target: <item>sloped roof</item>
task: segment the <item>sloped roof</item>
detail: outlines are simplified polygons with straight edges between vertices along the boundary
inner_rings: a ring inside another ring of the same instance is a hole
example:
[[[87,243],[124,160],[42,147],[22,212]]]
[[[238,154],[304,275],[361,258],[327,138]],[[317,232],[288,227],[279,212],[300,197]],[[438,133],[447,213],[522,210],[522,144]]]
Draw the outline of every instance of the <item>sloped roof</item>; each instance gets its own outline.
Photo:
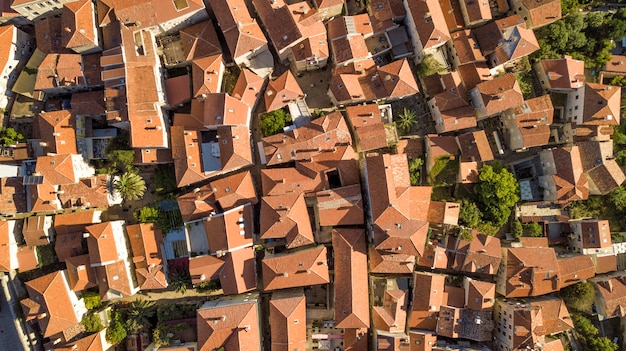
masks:
[[[265,96],[265,101],[266,111],[270,112],[281,108],[287,105],[288,103],[304,97],[304,94],[298,83],[289,69],[275,80],[270,80],[264,94]]]
[[[332,239],[335,261],[335,318],[338,328],[369,328],[369,305],[362,302],[368,299],[367,257],[365,232],[361,229],[335,229],[332,233]]]
[[[61,16],[63,33],[63,46],[69,48],[74,48],[89,45],[97,46],[96,41],[97,35],[94,21],[93,6],[92,2],[87,0],[69,2],[64,4]]]
[[[546,294],[555,291],[559,289],[559,268],[554,249],[545,247],[522,247],[520,248],[508,248],[505,262],[506,268],[501,274],[505,274],[505,286],[504,294],[507,298],[512,297],[537,296]]]
[[[597,292],[601,298],[600,300],[605,310],[604,314],[607,318],[618,317],[624,317],[626,314],[626,276],[621,274],[608,277],[603,277],[593,281]]]
[[[472,232],[473,240],[469,241],[462,239],[457,239],[457,243],[454,251],[454,259],[451,263],[451,268],[456,270],[470,272],[489,274],[497,274],[502,257],[500,241],[498,238],[479,233]]]
[[[78,182],[78,176],[75,172],[74,165],[74,160],[71,154],[61,154],[63,155],[45,156],[41,156],[37,158],[35,172],[40,174],[52,184],[57,185],[72,184]]]
[[[37,318],[44,337],[48,337],[63,331],[74,326],[80,322],[77,318],[70,298],[65,280],[63,271],[56,271],[25,283],[29,296],[28,300],[32,300],[40,307]]]
[[[559,59],[543,60],[539,62],[542,68],[549,80],[550,87],[553,89],[576,89],[582,87],[585,79],[584,72],[584,61],[572,59],[572,57],[566,55]]]
[[[546,297],[544,298],[535,299],[529,302],[533,306],[537,306],[541,308],[543,320],[543,324],[546,329],[546,334],[552,335],[560,333],[574,328],[574,324],[571,318],[568,310],[564,302],[560,298],[554,297]]]
[[[411,15],[415,24],[417,33],[423,49],[428,49],[439,44],[444,43],[450,39],[450,35],[443,12],[437,0],[418,0],[405,3],[408,8],[408,15]]]
[[[596,125],[619,125],[620,121],[620,112],[621,88],[595,83],[585,83],[584,98],[583,124]]]
[[[75,127],[75,117],[69,110],[59,110],[51,112],[41,112],[37,120],[41,138],[46,144],[43,148],[44,153],[69,154],[77,154]]]
[[[227,253],[224,257],[224,264],[218,273],[223,292],[227,295],[240,294],[252,290],[256,288],[256,271],[255,252],[253,246],[250,246]]]
[[[584,174],[578,146],[571,146],[553,149],[552,151],[556,168],[556,173],[553,177],[557,187],[557,200],[562,201],[582,200],[587,198],[589,194],[589,189],[587,180]]]
[[[416,257],[412,255],[402,254],[382,254],[377,250],[370,246],[369,253],[370,272],[373,273],[387,274],[400,273],[408,274],[414,271]]]
[[[381,330],[393,332],[394,331],[405,331],[408,302],[408,292],[403,290],[385,290],[383,300],[383,306],[373,306],[372,311],[372,320],[375,328]]]
[[[266,80],[246,68],[242,68],[236,83],[233,89],[232,96],[249,106],[252,111],[258,101],[260,93],[265,81]]]
[[[260,227],[260,239],[276,239],[285,238],[287,248],[291,248],[314,244],[314,239],[312,229],[310,224],[306,205],[303,193],[291,193],[280,195],[263,197],[261,201]]]
[[[359,225],[364,223],[364,205],[362,197],[361,188],[360,184],[355,184],[349,186],[316,192],[317,204],[317,208],[319,216],[319,221],[321,226],[354,225]]]
[[[66,263],[70,289],[74,291],[80,291],[97,286],[97,283],[94,270],[91,266],[91,262],[88,254],[78,256],[68,257],[65,261]]]
[[[167,288],[167,278],[162,270],[163,266],[163,256],[161,249],[163,238],[162,232],[154,224],[148,223],[143,223],[139,224],[125,226],[132,251],[134,265],[138,274],[137,279],[141,290],[158,289]]]
[[[103,263],[118,260],[118,249],[116,242],[114,231],[118,228],[122,228],[120,223],[110,222],[104,222],[102,223],[94,224],[86,227],[87,232],[90,234],[87,239],[90,259],[92,263]]]
[[[263,151],[265,153],[268,165],[273,165],[288,162],[292,160],[302,160],[309,159],[314,156],[335,149],[339,146],[351,145],[352,139],[346,122],[340,112],[337,111],[313,120],[311,123],[284,133],[273,135],[262,139]]]
[[[269,303],[269,318],[271,326],[271,330],[272,350],[278,351],[281,350],[306,350],[306,298],[301,290],[296,292],[274,292]]]
[[[221,83],[221,76],[223,72],[223,61],[221,53],[215,55],[199,58],[192,61],[193,94],[192,97],[194,98],[213,93],[217,93],[221,91],[221,86],[218,85]]]
[[[253,220],[252,213],[252,206],[249,204],[245,204],[221,213],[210,216],[203,220],[203,224],[211,252],[214,253],[220,251],[230,251],[240,247],[252,245]]]
[[[199,11],[203,11],[205,7],[201,0],[189,0],[185,1],[186,7],[182,7],[183,4],[179,4],[172,1],[164,0],[138,1],[120,0],[98,0],[97,5],[99,26],[106,26],[117,19],[124,23],[134,22],[137,30],[152,27],[162,23],[170,22],[178,18],[190,15]]]
[[[212,9],[226,40],[227,46],[234,60],[243,55],[254,51],[267,44],[267,40],[263,34],[257,22],[251,17],[245,2],[242,0],[217,0],[210,3]]]
[[[554,22],[562,18],[561,2],[556,0],[542,0],[538,1],[534,0],[520,0],[524,7],[529,10],[530,17],[529,21],[533,28],[537,28]]]
[[[179,32],[185,55],[187,61],[216,54],[221,52],[221,46],[214,26],[212,21],[207,20],[182,29]]]
[[[260,349],[260,342],[259,323],[257,309],[257,301],[246,302],[227,304],[219,304],[215,306],[202,307],[197,311],[198,339],[198,350],[205,351],[218,349],[223,346],[225,350],[239,350],[248,349],[252,351]]]
[[[211,181],[210,185],[213,195],[222,208],[225,210],[245,204],[245,203],[256,204],[258,201],[255,191],[250,171],[246,171],[227,176],[218,180]]]
[[[262,270],[264,291],[329,283],[330,279],[328,274],[327,251],[325,246],[320,245],[316,247],[287,254],[278,255],[271,257],[267,257],[262,260]]]
[[[497,78],[478,84],[475,88],[479,97],[485,105],[484,116],[490,116],[502,112],[506,109],[520,105],[523,103],[523,96],[518,82],[514,74],[509,73]]]
[[[213,280],[219,279],[219,272],[224,264],[223,260],[214,256],[208,255],[202,255],[204,256],[189,257],[189,271],[193,285],[204,281]]]

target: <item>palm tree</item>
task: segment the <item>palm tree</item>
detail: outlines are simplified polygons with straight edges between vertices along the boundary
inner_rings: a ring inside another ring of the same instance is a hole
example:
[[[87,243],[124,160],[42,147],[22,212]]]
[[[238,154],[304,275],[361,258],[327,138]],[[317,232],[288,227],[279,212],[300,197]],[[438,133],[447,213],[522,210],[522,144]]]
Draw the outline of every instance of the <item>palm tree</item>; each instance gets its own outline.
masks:
[[[127,320],[126,322],[128,330],[129,330],[135,333],[143,329],[147,329],[152,325],[150,319],[154,317],[156,313],[155,305],[155,301],[146,300],[139,298],[132,302],[129,310],[127,313]]]
[[[398,127],[400,128],[403,133],[408,133],[411,129],[411,128],[417,124],[416,115],[416,113],[412,110],[411,110],[404,108],[403,112],[399,115],[399,119],[397,123]]]
[[[179,269],[171,271],[170,276],[170,286],[172,286],[176,292],[178,292],[184,295],[188,287],[191,283],[191,278],[189,274],[186,270]]]
[[[146,184],[143,178],[139,174],[132,172],[125,172],[120,178],[116,180],[113,187],[117,190],[124,201],[133,201],[142,198],[146,189]]]

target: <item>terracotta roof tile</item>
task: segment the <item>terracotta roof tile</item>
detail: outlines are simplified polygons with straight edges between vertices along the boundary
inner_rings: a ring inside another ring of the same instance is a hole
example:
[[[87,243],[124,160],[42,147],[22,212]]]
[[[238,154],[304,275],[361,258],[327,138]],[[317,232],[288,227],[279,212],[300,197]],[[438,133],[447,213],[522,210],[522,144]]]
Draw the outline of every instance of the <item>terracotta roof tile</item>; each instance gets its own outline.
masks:
[[[357,184],[329,190],[321,191],[316,194],[317,202],[317,209],[319,216],[319,221],[321,226],[354,225],[359,225],[364,223],[364,207],[360,185]]]
[[[125,23],[134,22],[137,29],[147,28],[172,21],[192,15],[200,11],[204,11],[204,5],[202,1],[198,0],[189,0],[182,4],[175,3],[171,1],[163,0],[140,1],[118,0],[98,0],[97,4],[99,26],[106,26],[117,19]],[[183,7],[185,3],[187,7]]]
[[[366,237],[364,231],[360,229],[341,229],[332,231],[332,239],[334,251],[335,263],[335,318],[338,328],[369,328],[369,308],[367,304],[361,303],[368,298]]]
[[[304,94],[290,70],[289,70],[274,80],[270,80],[265,91],[265,101],[266,111],[270,112],[281,108],[287,105],[288,103],[304,97]]]
[[[35,246],[39,246],[46,245],[50,242],[52,231],[52,216],[32,216],[24,219],[24,226],[22,230],[23,235],[27,245],[31,247]]]
[[[264,196],[277,195],[293,192],[315,192],[323,190],[324,186],[320,173],[311,171],[305,168],[295,168],[293,167],[289,168],[261,169],[261,178],[263,193]]]
[[[234,208],[219,214],[215,214],[203,220],[206,235],[211,253],[226,252],[234,250],[241,247],[252,245],[252,234],[253,230],[252,225],[252,207],[249,203]]]
[[[344,351],[364,351],[368,350],[368,345],[367,328],[356,329],[352,328],[345,328],[344,331]]]
[[[76,313],[70,298],[66,281],[63,271],[57,271],[25,283],[30,299],[36,301],[40,306],[40,313],[37,317],[40,328],[44,337],[48,337],[63,331],[74,326],[79,322],[79,318]]]
[[[399,273],[408,274],[413,272],[415,264],[416,258],[415,256],[404,254],[383,254],[372,247],[369,250],[370,272],[373,273],[388,274]]]
[[[222,268],[224,264],[223,260],[214,256],[208,255],[192,257],[189,260],[189,272],[192,280],[192,284],[196,284],[204,281],[215,280],[219,279],[219,273]]]
[[[183,75],[179,76],[165,79],[165,88],[166,92],[167,100],[170,106],[175,107],[181,105],[192,98],[191,93],[191,83],[189,75]]]
[[[250,246],[227,253],[224,257],[224,264],[218,273],[223,292],[227,295],[240,294],[252,290],[256,288],[256,273],[255,252],[253,246]]]
[[[521,4],[528,10],[530,17],[528,22],[530,28],[537,28],[554,22],[561,19],[562,10],[561,9],[561,2],[554,0],[544,0],[540,1],[532,0],[521,0]]]
[[[462,134],[457,137],[458,143],[460,147],[463,160],[470,160],[480,162],[485,162],[492,161],[494,158],[489,142],[484,131],[481,130]]]
[[[85,88],[89,85],[86,79],[82,68],[83,64],[82,56],[78,54],[48,54],[44,59],[38,68],[36,81],[34,87],[35,90],[53,90],[57,88],[82,87]]]
[[[78,183],[78,175],[75,171],[74,164],[79,162],[70,154],[61,154],[63,155],[45,156],[41,156],[37,158],[37,160],[35,172],[41,175],[52,184],[57,185],[64,185]]]
[[[133,287],[133,283],[130,279],[130,269],[128,264],[123,260],[103,266],[99,266],[95,267],[97,276],[100,295],[102,301],[106,301],[113,297],[128,297],[134,295]]]
[[[17,251],[17,246],[16,239],[14,233],[16,221],[10,221],[0,220],[0,270],[8,272],[15,269],[19,269],[18,264],[16,257]]]
[[[600,277],[593,281],[597,292],[599,296],[600,306],[602,315],[608,318],[617,317],[623,317],[626,313],[626,279],[624,275],[613,275],[608,277]]]
[[[461,4],[462,4],[461,8],[464,9],[464,14],[466,17],[465,21],[468,26],[490,20],[492,19],[492,16],[490,7],[489,2],[483,1],[462,1]]]
[[[286,239],[286,248],[292,248],[314,244],[314,240],[303,193],[291,193],[280,195],[263,197],[261,201],[260,239]]]
[[[533,306],[537,306],[541,308],[543,320],[543,324],[546,329],[546,334],[553,335],[569,330],[574,329],[574,324],[570,316],[570,314],[565,304],[561,299],[554,297],[547,297],[546,298],[534,299],[529,303]]]
[[[213,192],[210,186],[206,185],[195,189],[191,192],[179,196],[177,201],[184,221],[188,222],[207,217],[216,212],[217,208]]]
[[[543,60],[540,62],[540,66],[544,73],[546,74],[549,81],[549,86],[553,89],[576,89],[582,87],[585,78],[584,73],[584,61],[572,59],[572,56],[565,56],[559,59]]]
[[[161,269],[163,265],[163,255],[161,251],[163,236],[162,231],[152,224],[142,223],[143,224],[129,225],[126,228],[133,256],[133,261],[138,274],[138,282],[141,290],[145,290],[166,288],[168,284],[164,273]]]
[[[391,332],[401,332],[405,330],[408,305],[408,292],[403,290],[385,290],[383,300],[382,306],[372,306],[372,319],[375,329]]]
[[[273,165],[291,161],[292,160],[304,160],[337,148],[338,146],[351,145],[352,139],[348,127],[343,117],[340,112],[335,112],[316,119],[306,125],[287,132],[263,138],[262,142],[268,165]]]
[[[415,24],[419,40],[423,49],[428,49],[437,45],[442,44],[450,39],[450,34],[442,11],[438,1],[434,0],[417,0],[405,4],[408,6],[408,15],[411,15]]]
[[[463,81],[468,91],[473,89],[479,84],[493,79],[493,76],[491,76],[489,68],[485,62],[480,61],[478,62],[463,64],[457,67],[457,69],[461,75]]]
[[[77,153],[75,129],[75,117],[67,110],[61,110],[52,112],[42,112],[37,120],[40,134],[42,140],[45,144],[43,148],[44,153],[73,154]]]
[[[586,83],[584,91],[584,99],[583,124],[594,125],[619,125],[620,121],[620,112],[621,88],[594,83]]]
[[[114,262],[119,260],[122,254],[121,250],[126,248],[118,247],[119,241],[116,237],[123,236],[123,232],[119,234],[119,231],[123,231],[123,221],[114,221],[112,222],[106,222],[90,225],[85,228],[89,235],[87,240],[89,251],[90,259],[93,264],[105,264],[108,262]]]
[[[478,84],[475,89],[471,91],[475,107],[480,117],[484,117],[494,115],[500,113],[509,108],[523,104],[523,97],[516,76],[510,73],[489,81]]]
[[[106,174],[102,174],[88,178],[84,178],[75,184],[61,185],[60,190],[59,199],[63,208],[74,208],[82,206],[95,207],[108,207],[116,203],[121,203],[118,193],[110,193],[111,176]]]
[[[57,197],[56,194],[58,187],[53,185],[50,181],[44,179],[43,183],[35,185],[29,185],[28,191],[30,195],[28,202],[29,211],[35,213],[39,212],[54,211],[60,210],[62,208],[60,202]]]
[[[89,115],[96,116],[105,115],[104,92],[100,90],[95,91],[75,93],[71,95],[71,110],[74,115]]]
[[[96,47],[98,43],[96,28],[94,21],[94,7],[92,1],[80,0],[64,4],[61,16],[62,21],[63,39],[63,46],[71,49],[85,47]]]
[[[213,93],[217,93],[221,91],[221,85],[224,68],[223,58],[221,54],[217,54],[211,56],[195,59],[192,62],[193,93],[192,97],[195,98]]]
[[[24,186],[22,182],[22,178],[13,177],[9,178],[0,178],[0,213],[7,214],[13,214],[27,211],[26,194]]]
[[[306,350],[307,332],[306,321],[306,300],[302,290],[295,292],[274,292],[269,303],[269,321],[272,326],[271,330],[272,350]]]
[[[472,272],[476,272],[493,275],[497,273],[502,257],[500,242],[498,238],[475,232],[472,232],[474,240],[470,241],[459,239],[453,249],[448,252],[453,255],[454,260],[450,262],[452,264],[450,268],[461,271]]]
[[[330,282],[328,273],[327,254],[327,250],[323,245],[317,247],[286,254],[267,257],[262,260],[262,266],[264,291],[321,284],[326,284]]]
[[[91,266],[89,255],[85,254],[80,256],[68,257],[65,261],[67,266],[67,270],[70,288],[74,291],[80,291],[97,286],[97,283],[94,270]]]
[[[193,25],[180,30],[181,41],[185,55],[187,61],[216,54],[221,53],[221,46],[213,22],[208,20]]]
[[[232,92],[232,96],[237,99],[248,105],[251,110],[253,110],[259,100],[259,96],[262,88],[265,82],[265,79],[257,75],[248,69],[242,69]]]
[[[458,31],[451,34],[452,40],[452,45],[456,51],[456,55],[461,65],[469,63],[486,61],[481,52],[477,42],[474,38],[470,33],[470,30],[461,30],[463,31]]]
[[[259,321],[257,309],[257,303],[255,300],[248,302],[226,302],[222,303],[218,300],[215,302],[208,302],[199,309],[197,313],[198,337],[198,350],[204,351],[217,349],[223,346],[225,350],[238,350],[247,349],[251,351],[260,350],[260,342]]]
[[[218,23],[226,39],[227,46],[234,60],[242,56],[258,50],[267,44],[267,40],[263,34],[257,22],[251,17],[245,2],[242,0],[218,0],[210,3]]]
[[[33,270],[39,268],[39,263],[37,254],[35,247],[21,246],[23,247],[18,247],[17,254],[17,258],[19,267],[19,271],[22,272]]]
[[[594,277],[595,275],[595,266],[591,259],[591,257],[586,255],[578,255],[578,256],[559,258],[558,262],[560,281],[560,289]]]

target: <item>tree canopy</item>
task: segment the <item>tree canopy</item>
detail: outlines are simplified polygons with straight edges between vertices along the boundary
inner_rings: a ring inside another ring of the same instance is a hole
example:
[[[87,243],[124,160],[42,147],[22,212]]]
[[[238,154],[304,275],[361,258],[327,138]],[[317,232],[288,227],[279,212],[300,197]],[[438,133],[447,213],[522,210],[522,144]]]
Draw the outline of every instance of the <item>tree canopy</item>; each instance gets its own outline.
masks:
[[[115,181],[114,186],[124,201],[133,201],[138,200],[143,197],[144,193],[146,189],[146,185],[144,180],[139,174],[132,172],[125,172],[119,179]]]
[[[591,312],[593,301],[595,294],[595,290],[591,282],[584,281],[564,288],[560,292],[561,296],[569,309],[577,311],[586,312]]]
[[[513,175],[505,168],[497,162],[492,165],[486,165],[481,168],[479,172],[479,177],[480,183],[476,186],[479,202],[482,208],[485,219],[492,221],[495,225],[500,226],[504,225],[510,216],[511,209],[519,200],[519,184]]]
[[[460,224],[471,228],[475,228],[479,224],[482,214],[478,208],[476,204],[466,199],[462,199],[460,205],[459,220]]]
[[[24,140],[24,136],[16,131],[15,129],[8,127],[0,127],[0,146],[4,146],[13,145],[18,143]]]
[[[269,136],[283,132],[284,128],[292,119],[290,114],[283,109],[273,111],[262,114],[261,116],[260,127],[262,132],[264,136]]]

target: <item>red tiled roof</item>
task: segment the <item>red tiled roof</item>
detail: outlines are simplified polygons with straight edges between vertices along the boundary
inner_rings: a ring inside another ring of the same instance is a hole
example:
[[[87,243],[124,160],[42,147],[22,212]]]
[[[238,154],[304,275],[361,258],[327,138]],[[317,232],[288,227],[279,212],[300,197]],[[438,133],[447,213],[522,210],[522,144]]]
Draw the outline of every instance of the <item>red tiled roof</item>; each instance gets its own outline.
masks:
[[[477,62],[484,62],[485,58],[482,54],[478,45],[478,44],[474,38],[470,33],[470,30],[461,30],[463,31],[458,31],[451,34],[452,40],[452,44],[456,51],[456,55],[461,65]]]
[[[398,273],[408,274],[414,271],[416,257],[412,255],[402,254],[382,254],[377,250],[370,246],[369,252],[370,270],[371,273],[389,274]]]
[[[97,39],[96,26],[94,22],[94,7],[92,2],[87,0],[78,0],[80,1],[69,2],[64,4],[61,16],[62,21],[63,39],[63,46],[71,49],[89,46],[97,47]]]
[[[63,331],[76,325],[79,321],[70,298],[68,289],[63,275],[63,271],[56,271],[25,283],[30,299],[40,306],[39,310],[37,314],[38,323],[42,331],[43,337],[49,337]]]
[[[18,247],[17,254],[17,259],[18,263],[19,271],[23,272],[33,270],[39,268],[39,262],[35,247],[21,246],[23,247]]]
[[[423,49],[428,49],[437,45],[442,44],[450,39],[450,35],[443,12],[437,0],[418,0],[405,3],[408,8],[408,15],[412,16],[415,24],[418,37]]]
[[[163,264],[163,256],[161,249],[163,238],[162,232],[154,224],[142,223],[143,224],[130,225],[126,226],[126,229],[132,252],[134,264],[138,274],[137,279],[141,290],[162,289],[168,286],[166,277],[164,273],[161,269]]]
[[[265,79],[257,75],[248,69],[244,68],[241,71],[236,83],[233,89],[232,96],[249,106],[251,110],[255,107],[265,81]]]
[[[262,268],[264,291],[329,283],[330,279],[328,274],[327,253],[326,247],[320,246],[287,254],[278,255],[271,257],[267,257],[262,260]]]
[[[288,162],[292,160],[304,160],[337,148],[339,146],[351,145],[352,139],[348,127],[343,117],[340,112],[337,111],[316,119],[304,126],[279,134],[263,138],[263,152],[265,153],[268,165],[273,165]]]
[[[120,223],[110,222],[101,223],[90,225],[85,228],[89,235],[87,239],[90,259],[93,264],[112,262],[117,261],[119,253],[115,237],[114,230],[121,228]]]
[[[571,318],[568,310],[563,300],[555,297],[545,297],[547,298],[534,299],[529,303],[533,306],[537,306],[541,308],[543,320],[543,324],[546,329],[546,334],[553,335],[569,330],[574,329],[574,324]]]
[[[265,240],[270,239],[286,239],[286,248],[292,248],[314,244],[314,238],[309,219],[306,205],[303,193],[290,193],[281,195],[263,197],[261,201],[260,227],[260,238]]]
[[[195,59],[192,62],[193,93],[192,97],[195,98],[213,93],[217,93],[221,91],[221,87],[220,85],[224,67],[222,56],[221,54],[217,54],[211,56]]]
[[[97,0],[97,4],[99,26],[101,27],[109,25],[117,19],[125,23],[134,23],[137,30],[152,27],[157,25],[174,21],[179,18],[189,16],[200,11],[204,11],[204,5],[202,1],[198,0],[189,0],[184,3],[188,7],[182,7],[183,4],[179,4],[172,1],[162,0],[141,1],[121,0]],[[181,8],[176,7],[181,6]]]
[[[361,192],[361,188],[359,184],[355,184],[349,186],[338,188],[317,192],[316,196],[317,200],[317,207],[319,218],[320,226],[356,225],[364,224],[364,206]]]
[[[256,51],[267,44],[267,40],[263,34],[257,22],[251,17],[245,2],[242,0],[219,0],[209,3],[215,15],[220,28],[224,35],[229,50],[233,59],[235,60],[242,56]]]
[[[202,256],[191,257],[189,260],[189,272],[192,280],[192,284],[196,284],[205,281],[211,280],[215,280],[219,279],[219,272],[224,264],[223,260],[210,255],[204,255]]]
[[[288,103],[304,97],[304,94],[295,78],[289,69],[275,80],[270,80],[265,91],[265,101],[266,111],[270,112],[281,108],[287,105]]]
[[[556,0],[544,0],[540,1],[532,0],[521,0],[521,4],[528,10],[530,15],[529,22],[532,28],[537,28],[554,22],[560,19],[562,15],[561,2]]]
[[[608,277],[603,277],[593,281],[598,294],[600,298],[600,307],[601,305],[603,315],[608,318],[617,317],[624,317],[626,314],[626,276],[622,275],[616,275]]]
[[[129,268],[124,260],[122,260],[115,263],[96,267],[96,274],[98,278],[98,283],[101,300],[106,302],[111,296],[118,297],[128,297],[133,295],[132,282],[129,275],[130,275]]]
[[[478,131],[470,132],[459,135],[457,139],[461,152],[463,160],[468,160],[480,162],[486,162],[494,160],[494,157],[488,140],[485,131],[481,130]]]
[[[620,87],[616,87],[594,83],[585,83],[584,97],[583,124],[592,125],[620,125],[620,111],[621,91]]]
[[[32,247],[37,246],[46,245],[50,243],[50,239],[52,228],[47,228],[52,226],[52,217],[46,216],[32,216],[24,219],[24,226],[22,230],[23,236],[25,241],[28,246]]]
[[[480,115],[485,116],[490,116],[500,113],[509,108],[523,104],[523,96],[518,82],[514,74],[509,73],[489,81],[481,83],[476,86],[476,96],[483,105],[485,106],[478,109]]]
[[[365,232],[361,229],[335,229],[332,233],[332,241],[334,250],[335,264],[335,318],[338,328],[369,328],[369,306],[361,302],[368,300],[367,257]]]
[[[81,54],[48,54],[44,59],[38,68],[36,81],[34,87],[35,90],[40,90],[60,88],[71,87],[85,87],[88,85],[82,68],[83,62]]]
[[[408,305],[408,292],[403,290],[385,290],[383,300],[383,306],[372,306],[372,319],[375,329],[391,332],[401,332],[405,330]]]
[[[274,292],[269,303],[269,319],[271,327],[271,332],[272,350],[276,351],[281,350],[305,350],[307,341],[306,310],[306,299],[301,290],[297,292],[291,292],[284,294],[280,292]]]
[[[174,107],[178,106],[191,99],[191,93],[190,88],[191,84],[189,75],[183,75],[175,77],[165,79],[165,87],[167,99],[169,105]]]
[[[252,302],[246,302],[216,305],[203,306],[197,311],[198,339],[198,350],[202,351],[206,351],[218,349],[223,346],[225,350],[260,350],[260,343],[259,322],[257,308],[257,301]]]
[[[97,286],[97,283],[94,270],[91,266],[91,264],[88,253],[80,256],[68,257],[65,261],[67,266],[67,270],[70,288],[74,291],[80,291]]]
[[[190,61],[195,59],[220,53],[221,51],[221,46],[214,26],[212,21],[208,20],[193,25],[180,30],[181,41],[185,55],[186,61]]]
[[[223,292],[227,295],[240,294],[252,290],[256,288],[256,274],[255,251],[251,245],[228,253],[224,257],[224,264],[218,273]]]
[[[113,202],[113,194],[109,191],[111,182],[111,176],[106,174],[102,174],[88,178],[84,178],[75,184],[61,185],[59,189],[60,190],[59,199],[63,208],[73,208],[82,206],[95,207],[109,207]]]
[[[210,250],[212,253],[233,251],[241,247],[252,245],[252,224],[252,206],[249,204],[245,204],[221,213],[210,216],[203,220],[205,231],[209,245]]]
[[[453,254],[454,260],[450,262],[453,270],[487,274],[497,274],[502,257],[500,241],[498,238],[475,232],[472,232],[474,239],[470,241],[462,239],[457,239],[456,244],[453,249],[455,251],[449,250],[449,254]]]
[[[572,57],[567,55],[560,59],[542,60],[540,63],[541,67],[547,76],[551,89],[576,89],[581,87],[585,79],[584,72],[584,61],[572,59]]]
[[[75,117],[68,110],[62,110],[51,112],[42,112],[37,120],[42,141],[46,144],[43,148],[44,153],[73,154],[77,154],[75,128]]]

